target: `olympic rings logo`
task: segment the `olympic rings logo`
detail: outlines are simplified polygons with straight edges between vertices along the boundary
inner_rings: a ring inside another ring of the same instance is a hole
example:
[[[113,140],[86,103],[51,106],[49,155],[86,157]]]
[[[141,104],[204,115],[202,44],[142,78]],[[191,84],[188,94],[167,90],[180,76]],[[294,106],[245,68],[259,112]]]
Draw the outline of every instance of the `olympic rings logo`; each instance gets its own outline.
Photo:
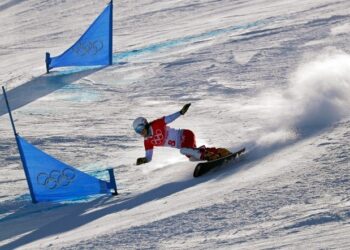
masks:
[[[103,49],[104,45],[102,41],[100,40],[97,40],[93,41],[87,41],[83,42],[81,41],[72,48],[73,52],[80,56],[91,55],[95,55],[100,51]]]
[[[159,144],[163,141],[164,137],[162,132],[159,128],[158,130],[157,128],[156,133],[153,137],[154,139],[151,141],[153,145],[155,145]]]
[[[47,189],[52,190],[60,187],[64,187],[69,185],[72,183],[76,176],[75,171],[69,168],[66,168],[61,171],[57,170],[52,170],[49,174],[44,172],[39,173],[37,176],[37,183],[46,187]]]

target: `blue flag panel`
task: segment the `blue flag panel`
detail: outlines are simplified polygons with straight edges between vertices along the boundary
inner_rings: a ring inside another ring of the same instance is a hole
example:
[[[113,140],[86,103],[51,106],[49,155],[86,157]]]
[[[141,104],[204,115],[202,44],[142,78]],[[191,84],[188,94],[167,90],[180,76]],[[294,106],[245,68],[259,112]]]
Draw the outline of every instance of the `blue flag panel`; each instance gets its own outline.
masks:
[[[104,10],[88,29],[80,38],[75,44],[59,56],[51,58],[49,53],[46,54],[46,62],[47,72],[54,67],[77,66],[112,65],[112,13],[113,5],[112,1]]]
[[[45,201],[49,201],[70,200],[89,195],[98,194],[111,193],[110,188],[111,188],[110,184],[105,181],[100,180],[76,169],[52,157],[29,143],[18,135],[16,137],[25,171],[31,194],[34,203]]]

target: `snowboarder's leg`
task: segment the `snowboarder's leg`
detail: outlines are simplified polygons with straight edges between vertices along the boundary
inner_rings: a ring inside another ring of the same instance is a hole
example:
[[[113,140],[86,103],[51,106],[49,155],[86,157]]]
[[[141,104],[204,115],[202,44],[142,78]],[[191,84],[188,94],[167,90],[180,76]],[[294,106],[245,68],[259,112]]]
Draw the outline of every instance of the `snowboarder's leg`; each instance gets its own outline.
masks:
[[[192,161],[197,161],[201,160],[202,153],[199,149],[195,148],[181,148],[180,151],[180,153],[186,156]]]
[[[198,161],[203,160],[210,161],[225,157],[233,153],[230,152],[230,151],[224,148],[214,148],[216,147],[207,148],[204,146],[199,147],[201,148],[181,148],[180,152],[185,155],[191,160],[194,161]]]
[[[194,133],[190,130],[185,129],[182,131],[181,144],[181,148],[180,153],[185,155],[192,161],[196,161],[200,160],[200,154],[198,150],[195,150],[196,146],[196,142]]]
[[[196,148],[196,142],[194,133],[190,130],[184,129],[182,131],[181,144],[181,148]]]
[[[182,135],[181,142],[181,146],[180,153],[186,155],[190,160],[194,161],[205,160],[210,161],[218,159],[227,156],[232,153],[230,151],[224,148],[217,148],[213,147],[209,148],[205,147],[204,145],[199,148],[196,148],[196,144],[195,137],[194,133],[190,130],[184,129]]]

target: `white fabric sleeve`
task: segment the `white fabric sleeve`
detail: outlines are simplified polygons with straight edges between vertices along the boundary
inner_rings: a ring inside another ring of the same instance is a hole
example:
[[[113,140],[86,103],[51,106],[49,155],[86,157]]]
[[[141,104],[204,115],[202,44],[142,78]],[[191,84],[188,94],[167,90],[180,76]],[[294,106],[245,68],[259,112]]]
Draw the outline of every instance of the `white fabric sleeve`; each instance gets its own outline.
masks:
[[[150,150],[146,150],[146,156],[144,157],[146,157],[148,162],[152,160],[153,153],[153,149],[148,149]]]
[[[167,124],[168,124],[172,122],[177,119],[177,118],[181,116],[181,115],[180,111],[179,111],[175,113],[164,117],[166,125]]]

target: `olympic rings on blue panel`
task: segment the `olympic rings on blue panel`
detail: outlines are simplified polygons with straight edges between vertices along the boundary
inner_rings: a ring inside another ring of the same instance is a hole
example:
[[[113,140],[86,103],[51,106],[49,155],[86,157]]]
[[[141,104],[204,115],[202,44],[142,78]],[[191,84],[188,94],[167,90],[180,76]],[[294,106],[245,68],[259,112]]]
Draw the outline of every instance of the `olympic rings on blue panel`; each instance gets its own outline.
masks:
[[[96,40],[94,41],[81,41],[74,46],[73,46],[72,50],[75,51],[73,52],[80,56],[91,55],[95,55],[100,51],[103,49],[104,45],[102,41],[100,40]]]
[[[48,189],[52,190],[60,187],[64,187],[70,185],[73,181],[75,178],[75,173],[74,169],[66,168],[61,171],[57,170],[52,170],[49,174],[44,172],[40,172],[37,176],[37,183],[44,186]]]

